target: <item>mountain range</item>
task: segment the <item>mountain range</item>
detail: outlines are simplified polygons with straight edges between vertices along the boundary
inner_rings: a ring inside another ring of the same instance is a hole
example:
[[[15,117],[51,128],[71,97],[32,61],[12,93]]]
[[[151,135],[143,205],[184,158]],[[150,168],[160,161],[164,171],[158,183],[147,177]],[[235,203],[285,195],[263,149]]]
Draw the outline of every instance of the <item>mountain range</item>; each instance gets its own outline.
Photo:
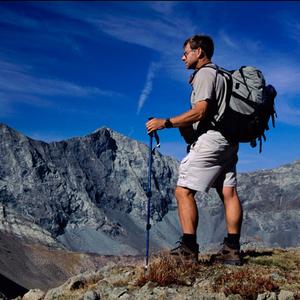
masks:
[[[54,251],[66,251],[107,255],[143,255],[145,251],[147,200],[148,165],[149,153],[147,146],[137,141],[124,136],[108,128],[103,127],[83,137],[76,137],[63,141],[47,143],[31,139],[4,124],[0,125],[0,261],[5,261],[8,256],[13,254],[16,243],[38,245]],[[300,160],[271,170],[262,170],[238,175],[238,192],[244,207],[244,221],[242,231],[242,243],[275,247],[296,247],[300,245]],[[173,247],[181,234],[180,227],[178,222],[176,201],[173,194],[177,179],[179,162],[173,158],[161,155],[158,150],[153,155],[150,242],[151,251]],[[207,194],[197,194],[199,218],[198,241],[202,250],[214,247],[223,240],[225,229],[222,204],[213,189]],[[1,265],[0,273],[11,278],[7,265]],[[4,251],[8,235],[14,242],[8,252]]]

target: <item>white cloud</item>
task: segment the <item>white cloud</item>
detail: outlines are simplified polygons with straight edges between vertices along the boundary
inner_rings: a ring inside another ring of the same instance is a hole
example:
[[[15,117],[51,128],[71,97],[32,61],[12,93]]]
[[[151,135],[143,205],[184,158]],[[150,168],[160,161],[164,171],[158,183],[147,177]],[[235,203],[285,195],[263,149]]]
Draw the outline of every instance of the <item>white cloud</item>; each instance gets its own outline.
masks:
[[[99,30],[108,34],[120,40],[139,45],[163,53],[173,53],[172,48],[177,46],[183,42],[183,39],[187,37],[188,33],[185,28],[191,28],[192,25],[190,21],[182,19],[175,21],[170,20],[166,21],[162,18],[149,19],[131,16],[116,16],[111,15],[100,18],[90,20]]]
[[[254,55],[260,53],[263,47],[263,42],[259,40],[255,39],[252,39],[248,37],[239,37],[233,32],[230,34],[228,33],[223,29],[219,31],[218,38],[217,46],[221,48],[223,53],[223,51],[231,53],[231,54],[233,58],[233,53],[239,52],[239,56],[249,56],[249,54]],[[218,46],[219,42],[222,46]]]
[[[286,36],[290,38],[295,40],[298,43],[300,43],[299,39],[300,35],[300,24],[298,15],[294,16],[299,13],[298,12],[295,8],[295,11],[290,10],[286,10],[280,11],[280,12],[273,15],[273,20],[280,25],[282,30],[284,31]]]
[[[241,46],[239,41],[233,40],[233,37],[228,34],[223,30],[222,29],[219,33],[219,37],[221,41],[223,41],[225,45],[226,45],[230,48],[237,50],[239,50]]]
[[[4,61],[0,61],[0,90],[11,95],[14,94],[46,96],[61,96],[84,97],[99,97],[116,98],[121,97],[121,94],[114,91],[102,89],[90,86],[84,86],[61,80],[55,79],[41,78],[29,72],[31,68],[27,66],[16,65],[12,63]]]
[[[300,30],[300,23],[298,19],[296,20],[291,20],[289,24],[290,29],[291,29],[292,36],[299,44]]]
[[[275,65],[265,67],[266,72],[264,72],[267,82],[272,84],[276,89],[278,94],[275,100],[275,105],[278,115],[278,121],[283,122],[287,124],[299,126],[300,124],[300,104],[299,100],[300,92],[300,71],[297,66],[293,61],[286,58],[285,61],[281,61],[277,60]]]
[[[179,15],[170,9],[166,9],[166,11],[160,10],[160,14],[150,19],[137,16],[132,16],[120,15],[116,16],[112,15],[92,19],[88,20],[97,27],[101,31],[112,36],[117,39],[133,44],[148,48],[156,52],[160,55],[160,62],[163,74],[167,74],[168,77],[177,80],[186,82],[188,76],[183,75],[185,69],[181,60],[182,46],[185,39],[196,31],[196,27],[193,22],[189,17],[183,15]]]
[[[266,67],[265,76],[268,82],[272,83],[282,94],[287,94],[287,93],[291,94],[300,93],[300,71],[297,65],[292,61],[288,59],[283,60],[279,61],[278,59],[275,64],[271,66]]]
[[[299,100],[298,99],[292,100],[284,99],[284,101],[280,102],[281,99],[278,99],[277,108],[278,106],[277,112],[278,110],[278,121],[291,125],[298,126],[300,126],[300,104],[295,102]]]
[[[215,38],[215,50],[214,61],[219,64],[219,65],[229,69],[234,69],[238,68],[243,65],[253,65],[261,68],[263,62],[264,65],[269,58],[270,57],[266,55],[262,56],[261,53],[269,53],[269,48],[265,45],[263,41],[249,37],[240,37],[237,32],[232,32],[228,33],[226,29],[221,29],[218,33]]]
[[[39,38],[50,39],[52,44],[58,38],[62,39],[59,43],[64,42],[68,48],[77,53],[82,53],[74,37],[81,36],[85,38],[94,40],[98,38],[103,38],[103,33],[111,36],[116,39],[147,48],[157,52],[161,57],[162,67],[169,77],[178,80],[185,80],[183,73],[184,67],[180,63],[180,59],[183,41],[196,32],[196,24],[187,11],[185,12],[177,8],[181,2],[159,2],[144,2],[136,4],[127,3],[126,5],[115,3],[115,14],[110,11],[112,4],[105,4],[97,5],[97,3],[88,6],[81,3],[75,5],[48,3],[46,9],[61,17],[65,16],[73,22],[60,21],[47,27],[41,20],[35,20],[31,23],[27,16],[24,20],[21,15],[21,21],[24,26],[37,26],[37,30],[42,27],[43,36]],[[45,4],[36,2],[34,5],[45,10]],[[17,17],[11,18],[13,22]],[[154,13],[149,16],[149,11]],[[104,9],[98,9],[101,5]]]
[[[137,115],[139,115],[139,114],[151,92],[153,87],[153,82],[155,74],[155,73],[158,69],[160,66],[158,63],[154,62],[153,61],[150,65],[147,76],[145,84],[141,94],[139,98],[137,111]]]
[[[153,10],[163,14],[166,15],[173,13],[175,8],[178,4],[178,2],[170,1],[154,1],[147,3],[148,7],[152,8]]]
[[[178,41],[182,44],[182,40],[195,31],[195,24],[188,15],[186,15],[179,10],[176,10],[176,6],[181,4],[178,2],[168,2],[159,1],[155,2],[127,3],[125,5],[116,3],[112,4],[108,2],[107,6],[104,2],[98,5],[97,3],[88,6],[81,3],[74,5],[50,3],[47,4],[47,10],[51,11],[61,16],[66,16],[82,23],[77,25],[73,28],[65,22],[60,30],[58,26],[51,26],[53,33],[57,34],[62,31],[70,34],[81,35],[94,40],[96,32],[105,33],[119,40],[138,45],[160,52],[165,52],[172,51],[172,46],[178,46]],[[96,29],[92,35],[86,32],[88,30],[82,30],[82,25],[86,25],[90,26],[90,30]],[[35,6],[45,8],[43,3],[35,3]],[[115,12],[110,11],[114,4]],[[150,11],[154,12],[149,18]]]
[[[4,23],[16,26],[19,26],[23,28],[37,28],[39,24],[39,23],[36,19],[31,18],[25,14],[21,13],[17,13],[14,11],[9,9],[4,6],[1,6],[0,15],[1,21]]]

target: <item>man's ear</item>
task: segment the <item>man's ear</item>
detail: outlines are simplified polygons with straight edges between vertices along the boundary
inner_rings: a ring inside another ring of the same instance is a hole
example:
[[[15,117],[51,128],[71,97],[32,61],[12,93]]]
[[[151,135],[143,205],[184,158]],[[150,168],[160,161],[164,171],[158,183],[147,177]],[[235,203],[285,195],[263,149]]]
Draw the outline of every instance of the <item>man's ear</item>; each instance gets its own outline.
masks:
[[[198,58],[200,58],[200,59],[205,57],[206,55],[204,51],[200,48],[197,49],[198,53]]]

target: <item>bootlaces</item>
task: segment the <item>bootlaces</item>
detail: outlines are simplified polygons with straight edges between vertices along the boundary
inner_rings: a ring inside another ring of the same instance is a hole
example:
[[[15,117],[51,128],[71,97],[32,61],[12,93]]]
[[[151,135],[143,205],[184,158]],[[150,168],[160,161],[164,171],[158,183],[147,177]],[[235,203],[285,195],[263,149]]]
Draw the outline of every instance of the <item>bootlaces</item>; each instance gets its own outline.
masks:
[[[182,244],[182,239],[178,240],[175,244],[175,245],[180,244],[178,246],[170,250],[173,251],[174,251],[180,248],[181,248],[181,247],[183,243]]]

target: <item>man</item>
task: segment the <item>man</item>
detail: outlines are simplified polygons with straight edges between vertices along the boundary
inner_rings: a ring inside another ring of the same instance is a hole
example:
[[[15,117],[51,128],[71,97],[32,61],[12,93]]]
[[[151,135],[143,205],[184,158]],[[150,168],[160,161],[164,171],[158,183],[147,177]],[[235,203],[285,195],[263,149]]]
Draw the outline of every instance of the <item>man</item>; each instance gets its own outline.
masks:
[[[227,264],[242,265],[239,242],[242,220],[242,207],[236,189],[236,169],[238,144],[229,142],[216,127],[214,121],[222,107],[225,88],[223,78],[217,71],[211,60],[214,50],[213,40],[209,36],[201,35],[195,35],[185,41],[182,59],[187,69],[195,70],[190,82],[192,86],[191,103],[191,109],[181,115],[165,119],[154,118],[146,123],[148,133],[160,129],[176,127],[180,129],[183,135],[191,129],[198,135],[190,147],[190,151],[182,161],[179,168],[179,176],[175,193],[178,206],[178,214],[183,233],[179,246],[171,250],[171,254],[186,258],[188,260],[197,261],[199,248],[197,241],[198,211],[195,199],[195,195],[197,191],[207,192],[212,186],[216,189],[224,205],[228,236],[224,240],[223,247],[214,257],[214,261]]]

